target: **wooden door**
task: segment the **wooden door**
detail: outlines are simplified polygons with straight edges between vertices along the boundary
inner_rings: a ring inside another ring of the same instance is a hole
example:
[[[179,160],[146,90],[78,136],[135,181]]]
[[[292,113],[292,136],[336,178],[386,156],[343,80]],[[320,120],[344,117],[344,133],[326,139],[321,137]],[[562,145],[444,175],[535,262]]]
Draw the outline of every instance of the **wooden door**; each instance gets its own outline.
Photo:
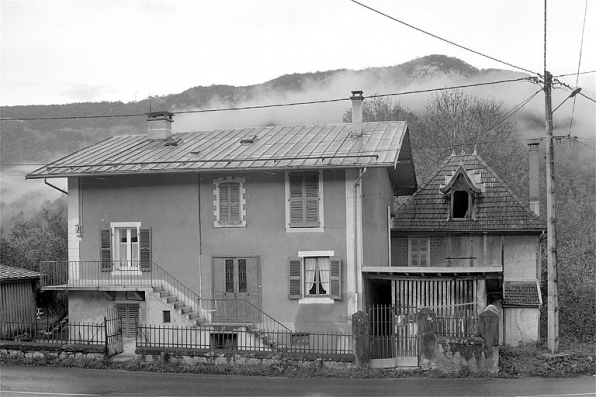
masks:
[[[132,338],[136,337],[136,333],[137,325],[139,318],[139,304],[118,304],[116,305],[118,320],[119,327],[122,331],[122,336],[125,338]]]
[[[261,315],[260,309],[261,305],[260,282],[261,279],[259,258],[254,257],[249,257],[245,258],[213,258],[213,284],[214,296],[217,301],[217,309],[212,319],[216,322],[259,322]]]

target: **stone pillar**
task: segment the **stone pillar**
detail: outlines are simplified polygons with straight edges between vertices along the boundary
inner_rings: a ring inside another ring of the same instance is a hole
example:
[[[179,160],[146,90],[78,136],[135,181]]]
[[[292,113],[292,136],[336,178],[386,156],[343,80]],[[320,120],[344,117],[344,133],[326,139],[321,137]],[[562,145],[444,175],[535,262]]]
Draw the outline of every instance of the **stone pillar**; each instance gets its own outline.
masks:
[[[493,305],[489,305],[479,316],[479,323],[478,328],[479,334],[484,340],[485,346],[499,346],[499,310]]]
[[[368,366],[370,363],[370,346],[369,323],[369,315],[359,310],[358,312],[354,313],[352,317],[353,350],[356,364],[360,368]]]
[[[435,360],[437,352],[437,339],[435,331],[436,314],[430,308],[424,308],[418,312],[417,318],[419,342],[419,367],[424,370],[432,369],[432,364]]]

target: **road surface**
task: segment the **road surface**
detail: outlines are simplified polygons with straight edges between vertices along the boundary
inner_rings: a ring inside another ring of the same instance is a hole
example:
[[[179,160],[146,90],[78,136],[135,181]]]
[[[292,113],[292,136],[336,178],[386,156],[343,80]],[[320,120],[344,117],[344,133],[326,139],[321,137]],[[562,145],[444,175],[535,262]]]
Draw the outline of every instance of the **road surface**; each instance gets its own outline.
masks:
[[[210,396],[482,396],[522,396],[526,397],[565,396],[596,396],[596,378],[590,377],[567,379],[543,379],[539,378],[507,379],[345,379],[311,378],[305,379],[159,373],[44,367],[1,365],[0,370],[0,393],[1,397],[26,396]]]

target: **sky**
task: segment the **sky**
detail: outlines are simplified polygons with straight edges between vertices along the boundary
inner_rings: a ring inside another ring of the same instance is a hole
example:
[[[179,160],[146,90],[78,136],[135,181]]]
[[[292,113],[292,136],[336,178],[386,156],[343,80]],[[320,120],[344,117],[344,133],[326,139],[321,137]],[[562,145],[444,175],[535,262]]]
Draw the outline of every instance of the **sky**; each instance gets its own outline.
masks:
[[[349,0],[294,1],[290,0],[106,1],[2,1],[0,5],[0,102],[2,106],[108,101],[130,102],[153,96],[175,94],[192,87],[219,84],[239,86],[259,84],[285,74],[302,73],[346,68],[356,70],[372,67],[397,65],[429,54],[442,54],[457,57],[478,68],[517,69],[436,39],[367,9]],[[517,67],[539,73],[544,71],[544,0],[430,0],[360,1],[365,4],[415,27]],[[553,75],[572,74],[578,70],[584,13],[587,5],[580,71],[596,70],[596,13],[594,0],[547,0],[547,68]],[[574,86],[575,76],[570,76],[565,81]]]

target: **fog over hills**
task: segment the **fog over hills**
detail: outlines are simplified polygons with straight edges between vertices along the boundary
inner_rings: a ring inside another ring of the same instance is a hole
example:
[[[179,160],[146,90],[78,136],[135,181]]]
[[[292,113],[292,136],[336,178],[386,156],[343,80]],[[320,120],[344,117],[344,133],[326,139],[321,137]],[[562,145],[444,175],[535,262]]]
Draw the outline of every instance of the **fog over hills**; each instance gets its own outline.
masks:
[[[215,85],[207,87],[194,87],[180,93],[128,103],[116,102],[76,103],[64,105],[1,107],[2,118],[40,118],[65,117],[70,119],[1,122],[1,190],[2,232],[7,233],[21,211],[27,216],[44,204],[48,206],[64,195],[38,181],[24,181],[25,174],[42,165],[113,135],[146,133],[146,118],[142,115],[152,110],[169,110],[173,112],[253,106],[348,98],[351,90],[363,90],[365,95],[400,93],[528,77],[522,73],[496,69],[478,69],[458,59],[440,55],[431,55],[394,66],[378,67],[355,71],[346,69],[287,75],[253,86],[237,87],[226,85]],[[175,114],[173,132],[249,127],[268,125],[298,125],[342,122],[343,111],[351,106],[348,100],[336,102],[260,109],[199,113]],[[462,89],[465,93],[481,98],[490,98],[503,103],[502,110],[507,112],[539,90],[540,86],[527,80]],[[561,149],[561,165],[558,171],[564,175],[579,174],[593,189],[594,151],[582,145],[576,145],[574,150],[565,142],[566,147]],[[519,131],[519,139],[544,136],[544,95],[540,93],[513,117]],[[571,135],[594,139],[594,103],[578,96],[575,102]],[[427,102],[432,92],[405,94],[391,97],[423,119]],[[569,100],[555,113],[555,135],[567,135],[574,101]],[[594,75],[581,76],[579,84],[587,96],[594,98]],[[553,107],[562,102],[570,92],[558,89],[553,92]],[[75,117],[94,116],[138,115],[133,117],[91,118],[83,119]],[[49,181],[63,188],[64,180]],[[587,143],[593,147],[596,143],[592,140]],[[167,79],[167,75],[158,77]]]

